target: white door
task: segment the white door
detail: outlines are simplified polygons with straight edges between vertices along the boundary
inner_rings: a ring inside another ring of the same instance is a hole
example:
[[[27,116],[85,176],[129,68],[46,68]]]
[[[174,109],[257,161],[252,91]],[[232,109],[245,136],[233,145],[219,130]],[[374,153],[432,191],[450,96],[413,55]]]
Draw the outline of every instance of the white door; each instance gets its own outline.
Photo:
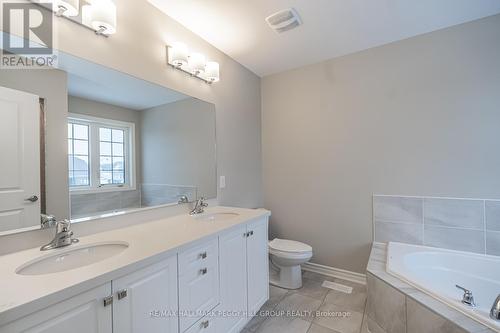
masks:
[[[246,226],[244,225],[237,229],[219,237],[219,243],[221,299],[221,303],[217,309],[222,313],[231,313],[228,315],[219,317],[217,328],[219,333],[227,333],[240,332],[246,322],[247,300],[247,276],[246,253],[246,244],[247,240],[246,233]]]
[[[256,313],[269,298],[269,277],[268,254],[268,222],[267,218],[265,218],[252,223],[247,224],[247,232],[249,233],[249,237],[247,237],[247,260],[248,282],[248,308],[249,314]]]
[[[5,333],[108,333],[112,333],[112,320],[111,305],[104,306],[104,298],[111,294],[111,282],[88,291],[29,315],[11,323],[0,327],[0,332]]]
[[[159,263],[152,265],[123,277],[112,281],[112,285],[114,297],[113,306],[113,331],[121,333],[177,333],[178,329],[178,319],[177,266],[177,257],[174,256]]]
[[[40,113],[38,96],[16,90],[0,87],[0,224],[0,232],[8,230],[40,225],[40,158],[39,135],[39,117]]]

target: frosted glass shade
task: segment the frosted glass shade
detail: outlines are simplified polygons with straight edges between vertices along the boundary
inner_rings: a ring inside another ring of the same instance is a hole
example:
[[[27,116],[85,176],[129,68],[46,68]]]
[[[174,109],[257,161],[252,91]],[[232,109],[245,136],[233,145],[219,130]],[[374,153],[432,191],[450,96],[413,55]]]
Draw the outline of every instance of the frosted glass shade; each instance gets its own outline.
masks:
[[[170,59],[173,65],[178,67],[183,66],[188,64],[189,54],[187,46],[184,43],[176,42],[171,45],[172,46],[169,51],[171,52],[170,57]]]
[[[62,15],[65,16],[69,17],[74,16],[78,16],[79,12],[79,0],[54,0],[53,3],[53,9],[56,13],[61,10]]]
[[[91,9],[92,11],[92,6],[90,5],[85,5],[81,7],[82,20],[82,24],[83,24],[89,27],[92,27],[92,14]]]
[[[210,61],[206,63],[205,72],[205,77],[211,82],[218,82],[219,80],[219,63],[211,61]]]
[[[93,29],[97,31],[101,31],[105,34],[112,34],[116,33],[116,5],[110,0],[94,0],[92,3],[92,21],[91,19]]]
[[[189,58],[188,62],[190,70],[194,73],[199,74],[204,72],[205,70],[206,60],[204,55],[200,53],[192,53]]]

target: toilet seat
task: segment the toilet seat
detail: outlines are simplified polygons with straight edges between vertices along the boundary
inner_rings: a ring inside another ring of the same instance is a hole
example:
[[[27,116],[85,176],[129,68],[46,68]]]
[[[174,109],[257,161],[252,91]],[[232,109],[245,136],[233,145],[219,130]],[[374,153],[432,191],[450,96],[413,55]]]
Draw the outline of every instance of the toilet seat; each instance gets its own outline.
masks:
[[[291,240],[287,240],[275,238],[268,243],[270,253],[272,254],[290,257],[298,258],[312,254],[312,247],[306,244],[296,241]]]

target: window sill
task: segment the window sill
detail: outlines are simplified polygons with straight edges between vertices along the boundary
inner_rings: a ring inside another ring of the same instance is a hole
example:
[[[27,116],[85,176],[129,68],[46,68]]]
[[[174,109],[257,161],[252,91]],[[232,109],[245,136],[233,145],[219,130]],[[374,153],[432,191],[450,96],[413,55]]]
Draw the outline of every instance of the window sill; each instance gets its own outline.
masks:
[[[111,192],[115,192],[132,191],[136,190],[136,186],[124,186],[122,187],[107,187],[95,189],[96,188],[88,189],[70,189],[69,191],[70,195],[91,194],[107,193]]]

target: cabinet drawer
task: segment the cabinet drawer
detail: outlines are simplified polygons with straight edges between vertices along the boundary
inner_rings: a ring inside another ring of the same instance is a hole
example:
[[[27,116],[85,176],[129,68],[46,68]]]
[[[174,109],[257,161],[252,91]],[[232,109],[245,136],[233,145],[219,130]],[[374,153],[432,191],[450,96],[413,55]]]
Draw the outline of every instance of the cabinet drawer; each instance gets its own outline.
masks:
[[[192,271],[194,269],[198,269],[204,265],[211,264],[218,259],[218,242],[217,237],[204,243],[193,247],[193,248],[188,249],[179,254],[179,274],[182,274],[188,271]]]
[[[187,250],[179,255],[179,300],[180,322],[180,331],[183,332],[188,328],[201,319],[209,311],[216,307],[219,303],[219,273],[218,250],[218,240],[214,239],[204,244]],[[207,256],[201,256],[204,252]],[[181,272],[180,266],[183,267]]]
[[[184,333],[217,333],[217,326],[216,328],[217,321],[215,317],[207,316],[208,317],[204,317],[197,322]]]

